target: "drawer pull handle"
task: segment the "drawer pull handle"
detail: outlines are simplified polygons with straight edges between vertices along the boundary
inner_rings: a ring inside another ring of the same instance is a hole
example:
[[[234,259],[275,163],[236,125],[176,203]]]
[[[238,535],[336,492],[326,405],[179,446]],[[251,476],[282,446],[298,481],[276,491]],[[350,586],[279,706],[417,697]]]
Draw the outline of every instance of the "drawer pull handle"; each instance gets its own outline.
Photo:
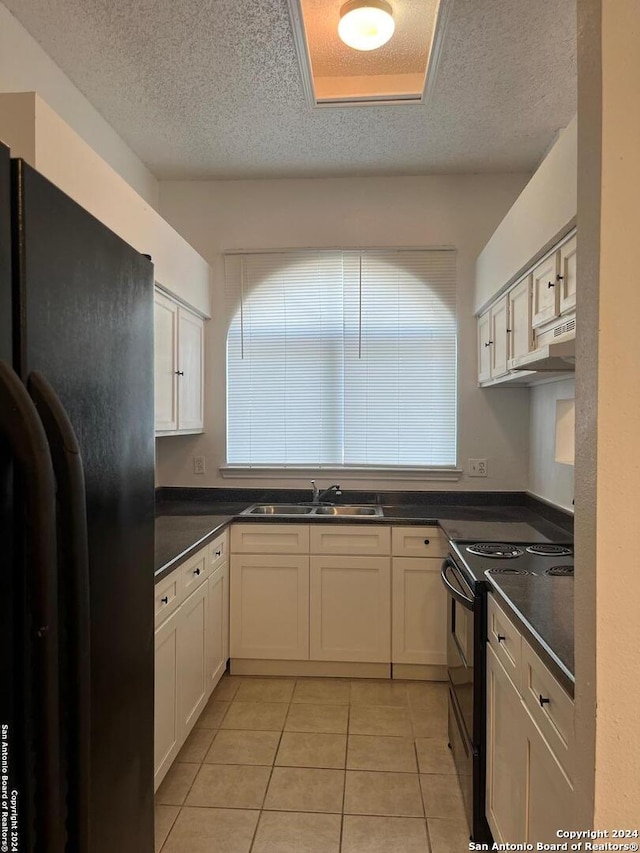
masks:
[[[550,699],[539,694],[539,702],[541,707],[544,707],[545,704],[549,704],[550,703]]]
[[[161,598],[161,603],[164,604],[168,604],[168,596],[165,596]]]
[[[197,576],[200,575],[201,571],[200,568],[196,568],[195,570],[194,568],[193,574]]]
[[[215,552],[215,556],[218,557],[220,557],[222,553],[221,549]]]
[[[498,642],[501,643],[505,641],[507,636],[498,634],[497,637]]]
[[[425,539],[424,542],[424,544],[428,546],[430,543],[430,539]]]

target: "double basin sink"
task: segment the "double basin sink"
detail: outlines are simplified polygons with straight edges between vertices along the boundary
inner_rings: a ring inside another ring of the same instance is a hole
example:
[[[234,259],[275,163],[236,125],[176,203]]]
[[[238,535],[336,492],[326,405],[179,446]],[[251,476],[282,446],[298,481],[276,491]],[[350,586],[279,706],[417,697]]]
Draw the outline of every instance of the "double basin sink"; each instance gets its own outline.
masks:
[[[382,507],[367,505],[321,505],[317,506],[311,505],[287,504],[256,504],[241,512],[242,516],[286,516],[363,517],[383,517]]]

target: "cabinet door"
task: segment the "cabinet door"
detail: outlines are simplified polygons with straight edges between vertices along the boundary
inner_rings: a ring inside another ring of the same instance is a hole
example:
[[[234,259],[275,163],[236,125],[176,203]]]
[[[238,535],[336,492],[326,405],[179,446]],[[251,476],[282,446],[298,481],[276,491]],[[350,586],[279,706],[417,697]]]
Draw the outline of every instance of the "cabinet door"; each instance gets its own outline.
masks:
[[[558,276],[558,252],[554,252],[533,270],[532,277],[533,300],[532,313],[532,326],[535,328],[555,318],[559,312],[559,292],[557,274]]]
[[[519,841],[541,843],[557,842],[557,829],[574,829],[575,808],[574,793],[572,786],[530,715],[525,711],[523,717],[523,735],[525,742],[526,765],[525,770],[525,795],[524,810],[526,827],[523,836]]]
[[[181,743],[178,710],[177,685],[178,661],[178,623],[179,611],[174,611],[155,633],[155,677],[154,710],[154,791],[157,789],[178,752]]]
[[[487,740],[486,815],[496,843],[514,843],[523,841],[524,823],[525,746],[522,732],[525,713],[518,693],[490,646],[487,644]]]
[[[394,558],[392,562],[392,663],[447,665],[447,595],[440,578],[441,558]]]
[[[207,582],[208,586],[207,621],[206,629],[207,641],[207,675],[208,683],[207,694],[209,695],[218,683],[226,667],[227,660],[228,638],[228,563],[224,562],[212,573]]]
[[[568,312],[576,307],[577,271],[577,236],[574,235],[571,239],[561,246],[559,251],[560,257],[560,303],[559,308],[561,314]]]
[[[235,554],[231,557],[230,650],[231,658],[291,660],[308,660],[309,654],[309,555]]]
[[[477,323],[478,345],[478,382],[489,380],[491,377],[491,356],[490,351],[491,347],[490,328],[490,312],[488,311],[479,317]]]
[[[178,425],[177,416],[177,356],[178,310],[176,303],[156,291],[154,299],[155,308],[154,335],[155,364],[154,369],[155,393],[155,432],[176,430]]]
[[[195,723],[207,700],[206,653],[206,645],[205,641],[207,613],[207,583],[205,582],[191,594],[178,610],[178,699],[179,719],[182,737],[186,736]]]
[[[488,348],[490,355],[490,365],[491,379],[507,373],[508,345],[508,303],[506,294],[490,310],[490,336],[491,344]]]
[[[204,325],[201,319],[183,308],[178,308],[178,393],[179,399],[178,430],[198,431],[203,429],[203,375],[204,353]]]
[[[509,345],[508,354],[511,359],[528,354],[531,349],[532,341],[531,308],[531,286],[532,276],[528,275],[508,292],[509,310]]]
[[[390,557],[312,556],[310,560],[310,659],[322,661],[377,662],[389,663],[390,659]]]

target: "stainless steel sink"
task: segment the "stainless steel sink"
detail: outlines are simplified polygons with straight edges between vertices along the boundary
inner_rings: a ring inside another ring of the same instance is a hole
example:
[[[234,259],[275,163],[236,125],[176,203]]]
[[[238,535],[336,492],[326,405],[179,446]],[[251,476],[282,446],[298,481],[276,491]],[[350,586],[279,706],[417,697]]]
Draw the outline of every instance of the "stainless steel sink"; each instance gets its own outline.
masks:
[[[316,515],[327,516],[366,516],[371,517],[382,516],[382,507],[372,506],[342,505],[344,506],[336,506],[318,507],[314,510]]]
[[[305,515],[312,513],[312,507],[307,507],[295,505],[255,505],[244,511],[242,515]]]
[[[383,517],[382,508],[377,506],[363,505],[319,506],[303,506],[292,504],[272,504],[268,505],[256,504],[243,511],[240,515],[285,516],[309,516],[338,517],[350,516],[369,517]]]

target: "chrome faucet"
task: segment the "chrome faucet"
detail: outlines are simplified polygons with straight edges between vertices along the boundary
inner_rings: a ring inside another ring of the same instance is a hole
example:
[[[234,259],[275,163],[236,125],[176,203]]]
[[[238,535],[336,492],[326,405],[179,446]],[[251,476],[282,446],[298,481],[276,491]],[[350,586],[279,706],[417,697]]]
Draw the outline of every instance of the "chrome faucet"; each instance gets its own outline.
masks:
[[[317,506],[327,497],[332,494],[339,497],[342,493],[339,484],[334,484],[322,491],[319,490],[315,480],[311,480],[312,494],[312,505]]]

